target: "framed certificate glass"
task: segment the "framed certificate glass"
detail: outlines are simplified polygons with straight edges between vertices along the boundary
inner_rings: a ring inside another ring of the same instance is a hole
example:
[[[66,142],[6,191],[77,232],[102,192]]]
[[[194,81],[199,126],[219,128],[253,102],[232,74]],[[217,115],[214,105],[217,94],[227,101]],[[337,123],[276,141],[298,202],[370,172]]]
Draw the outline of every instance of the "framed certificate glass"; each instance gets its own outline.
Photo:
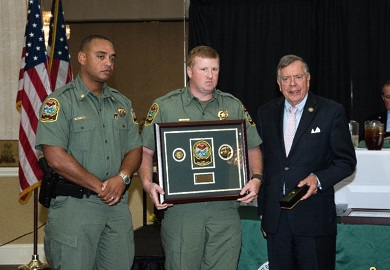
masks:
[[[185,122],[163,123],[156,123],[155,127],[157,162],[159,185],[164,189],[165,194],[160,196],[160,203],[182,203],[200,201],[237,199],[248,178],[246,130],[244,120],[223,120],[221,121]]]

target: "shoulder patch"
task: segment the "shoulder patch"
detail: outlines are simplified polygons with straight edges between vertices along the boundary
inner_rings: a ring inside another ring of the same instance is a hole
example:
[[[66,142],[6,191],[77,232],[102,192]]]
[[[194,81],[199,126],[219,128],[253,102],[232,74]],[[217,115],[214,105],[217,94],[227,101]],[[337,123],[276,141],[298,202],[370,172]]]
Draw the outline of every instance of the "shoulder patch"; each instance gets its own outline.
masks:
[[[133,121],[134,124],[138,125],[137,117],[134,110],[133,109],[132,107],[131,109],[131,113]]]
[[[53,122],[57,121],[59,109],[60,109],[60,104],[57,99],[53,98],[50,98],[46,100],[42,108],[42,112],[40,120],[42,122]]]
[[[150,108],[146,118],[145,121],[145,126],[148,126],[152,124],[159,110],[159,107],[157,103],[153,103]]]
[[[255,124],[249,113],[243,104],[242,106],[244,113],[244,115],[246,119],[251,126],[255,126]]]

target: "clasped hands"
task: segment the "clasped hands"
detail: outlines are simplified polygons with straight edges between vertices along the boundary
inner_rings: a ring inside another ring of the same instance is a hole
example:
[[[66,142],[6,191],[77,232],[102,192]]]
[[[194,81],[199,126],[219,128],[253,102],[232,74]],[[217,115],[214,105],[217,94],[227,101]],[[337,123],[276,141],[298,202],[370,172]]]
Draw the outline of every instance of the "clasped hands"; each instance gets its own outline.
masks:
[[[105,203],[111,206],[115,205],[120,202],[123,197],[123,195],[125,191],[126,186],[125,186],[121,177],[117,175],[116,175],[112,177],[103,182],[102,183],[101,187],[101,191],[102,192],[98,193],[98,197]]]

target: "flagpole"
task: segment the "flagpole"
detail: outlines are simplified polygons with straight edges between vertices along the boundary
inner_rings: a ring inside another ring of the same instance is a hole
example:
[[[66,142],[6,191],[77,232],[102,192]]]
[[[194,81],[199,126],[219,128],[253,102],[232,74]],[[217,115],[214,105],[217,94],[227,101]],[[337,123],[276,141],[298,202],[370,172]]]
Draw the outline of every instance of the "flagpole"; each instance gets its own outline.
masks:
[[[38,192],[36,187],[33,192],[34,192],[34,235],[33,252],[32,259],[29,264],[23,265],[18,267],[19,270],[38,270],[51,269],[50,267],[47,263],[43,263],[39,260],[39,256],[37,251],[38,233]]]

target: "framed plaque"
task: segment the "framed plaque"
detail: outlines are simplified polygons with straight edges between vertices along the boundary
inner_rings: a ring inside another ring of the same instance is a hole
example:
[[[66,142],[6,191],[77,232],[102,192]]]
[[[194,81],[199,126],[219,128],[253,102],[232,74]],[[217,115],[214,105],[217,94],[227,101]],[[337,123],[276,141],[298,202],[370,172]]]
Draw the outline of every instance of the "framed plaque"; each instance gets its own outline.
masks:
[[[165,194],[160,196],[160,203],[182,203],[199,201],[220,200],[236,199],[248,179],[247,153],[246,130],[244,120],[223,120],[221,121],[181,122],[161,123],[155,123],[157,163],[159,185],[164,189]]]

